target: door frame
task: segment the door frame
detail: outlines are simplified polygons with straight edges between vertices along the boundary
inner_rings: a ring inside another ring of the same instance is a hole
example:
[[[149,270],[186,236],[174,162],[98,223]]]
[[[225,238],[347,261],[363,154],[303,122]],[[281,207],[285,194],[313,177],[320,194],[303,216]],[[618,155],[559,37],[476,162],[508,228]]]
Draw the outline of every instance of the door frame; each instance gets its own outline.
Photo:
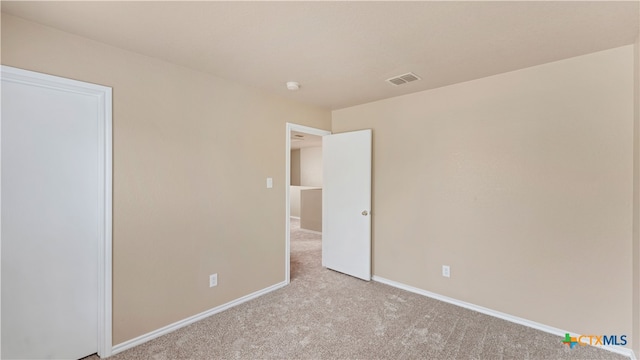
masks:
[[[2,81],[8,81],[67,92],[78,93],[96,98],[99,104],[97,109],[98,123],[98,141],[99,163],[98,169],[100,182],[98,186],[100,190],[99,199],[99,207],[98,252],[96,261],[98,266],[98,303],[97,325],[98,345],[97,352],[100,357],[104,358],[112,355],[112,175],[112,88],[100,85],[78,81],[2,65],[1,70]],[[0,245],[2,240],[0,231]]]
[[[285,242],[285,280],[286,284],[290,284],[290,197],[291,175],[291,135],[292,131],[304,133],[311,135],[323,136],[331,134],[331,131],[319,129],[287,122],[286,125],[286,135],[285,180],[285,195],[286,207],[285,205],[286,212],[285,227],[286,231]]]

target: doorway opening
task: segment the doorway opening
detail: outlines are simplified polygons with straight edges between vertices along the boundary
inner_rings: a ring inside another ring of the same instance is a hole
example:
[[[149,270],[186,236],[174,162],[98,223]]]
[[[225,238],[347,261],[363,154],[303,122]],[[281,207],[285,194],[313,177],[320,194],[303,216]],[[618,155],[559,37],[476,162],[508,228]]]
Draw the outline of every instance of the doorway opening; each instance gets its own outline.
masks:
[[[330,131],[323,130],[295,124],[287,123],[286,131],[286,228],[285,280],[288,284],[292,278],[296,276],[300,259],[292,259],[296,266],[292,267],[291,245],[292,235],[299,240],[312,240],[321,237],[322,221],[322,136],[331,135]]]

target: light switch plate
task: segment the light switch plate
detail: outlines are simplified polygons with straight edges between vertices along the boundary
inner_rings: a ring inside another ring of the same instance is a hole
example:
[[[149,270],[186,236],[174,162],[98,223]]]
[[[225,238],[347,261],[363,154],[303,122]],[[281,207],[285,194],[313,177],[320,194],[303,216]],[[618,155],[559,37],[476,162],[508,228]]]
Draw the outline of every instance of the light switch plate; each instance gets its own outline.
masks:
[[[266,187],[269,188],[273,188],[273,182],[272,178],[268,177],[266,180]]]

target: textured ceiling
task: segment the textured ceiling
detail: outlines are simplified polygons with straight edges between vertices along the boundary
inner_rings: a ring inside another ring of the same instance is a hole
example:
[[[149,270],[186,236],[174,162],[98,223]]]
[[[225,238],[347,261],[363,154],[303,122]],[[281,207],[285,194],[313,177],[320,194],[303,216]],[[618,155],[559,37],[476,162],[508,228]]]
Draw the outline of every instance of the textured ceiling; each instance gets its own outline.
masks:
[[[638,33],[638,1],[616,2],[363,2],[18,2],[1,1],[2,11],[72,33],[246,84],[299,101],[332,109],[336,109],[474,79],[633,43]],[[412,71],[424,79],[397,87],[385,82],[386,78]],[[285,81],[300,81],[301,89],[295,93],[286,90]]]

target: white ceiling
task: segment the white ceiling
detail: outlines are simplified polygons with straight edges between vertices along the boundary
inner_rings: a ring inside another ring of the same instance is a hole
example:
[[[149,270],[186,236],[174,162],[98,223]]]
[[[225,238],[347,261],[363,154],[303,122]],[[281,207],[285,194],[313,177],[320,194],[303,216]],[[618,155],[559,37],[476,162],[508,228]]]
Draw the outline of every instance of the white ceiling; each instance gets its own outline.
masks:
[[[322,147],[322,138],[323,137],[295,131],[291,131],[291,149],[294,150],[303,148],[314,147]]]
[[[335,109],[465,81],[633,43],[638,33],[639,9],[637,1],[615,2],[550,1],[520,2],[185,2],[19,2],[1,1],[2,11],[89,38],[246,84],[302,102]],[[412,71],[424,79],[397,87],[384,81],[388,78]],[[302,88],[296,92],[286,90],[285,83],[292,80],[300,82]]]

